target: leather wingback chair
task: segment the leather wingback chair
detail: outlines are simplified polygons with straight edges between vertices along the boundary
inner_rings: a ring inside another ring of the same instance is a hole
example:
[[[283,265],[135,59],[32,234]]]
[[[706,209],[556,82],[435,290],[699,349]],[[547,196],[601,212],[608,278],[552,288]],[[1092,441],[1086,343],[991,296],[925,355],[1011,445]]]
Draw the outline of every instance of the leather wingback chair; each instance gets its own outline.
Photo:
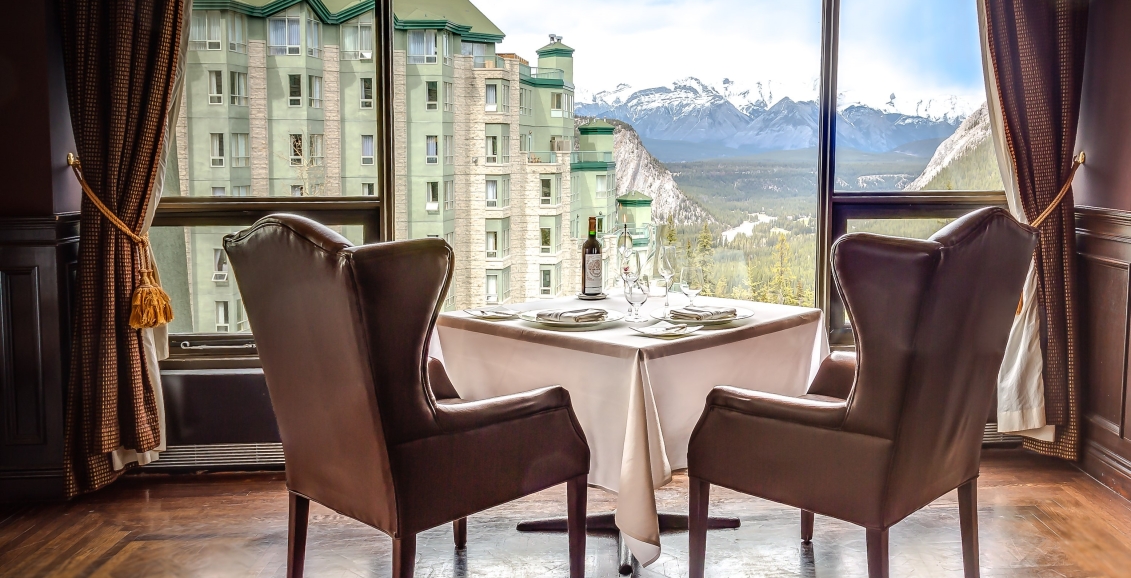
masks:
[[[966,578],[978,577],[976,492],[982,437],[1013,317],[1036,241],[1035,233],[1000,208],[980,209],[953,222],[926,241],[859,233],[844,236],[834,245],[832,269],[855,333],[856,354],[834,354],[824,361],[806,395],[795,398],[729,387],[714,388],[689,443],[691,577],[703,576],[709,487],[715,484],[802,509],[802,540],[811,540],[814,512],[866,527],[869,573],[872,578],[888,577],[887,532],[892,525],[957,487]]]
[[[291,215],[273,215],[224,240],[254,334],[283,444],[290,504],[288,577],[302,576],[309,499],[382,531],[393,537],[393,577],[413,576],[417,532],[454,521],[457,547],[462,547],[466,516],[567,481],[571,577],[584,576],[585,506],[590,453],[566,391],[556,386],[482,401],[462,401],[438,362],[429,362],[427,351],[441,301],[450,284],[454,253],[442,239],[426,239],[357,246],[315,221]]]

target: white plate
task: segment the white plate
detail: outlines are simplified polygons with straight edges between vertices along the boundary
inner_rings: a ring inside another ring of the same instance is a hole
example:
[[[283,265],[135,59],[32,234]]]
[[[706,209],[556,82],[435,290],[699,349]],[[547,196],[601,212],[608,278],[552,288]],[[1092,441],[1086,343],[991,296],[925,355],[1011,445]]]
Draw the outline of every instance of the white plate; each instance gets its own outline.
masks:
[[[645,335],[653,337],[668,338],[687,336],[701,329],[703,325],[688,325],[678,324],[661,321],[651,326],[643,327],[630,327],[631,329]]]
[[[466,309],[463,311],[470,316],[477,319],[491,321],[503,321],[513,319],[519,315],[518,311],[503,308],[499,309],[489,309],[488,307],[487,311],[495,311],[506,315],[483,315],[478,312],[485,309]]]
[[[700,325],[716,325],[728,323],[749,318],[753,316],[754,312],[750,310],[742,308],[736,308],[736,316],[724,319],[700,320],[676,319],[672,319],[669,314],[671,308],[661,308],[652,311],[650,314],[653,318],[674,323]]]
[[[585,322],[580,323],[567,321],[560,321],[540,320],[536,317],[539,311],[528,311],[520,314],[519,318],[526,321],[551,327],[566,328],[579,328],[592,327],[621,320],[626,314],[616,311],[607,311],[606,319],[601,321]]]

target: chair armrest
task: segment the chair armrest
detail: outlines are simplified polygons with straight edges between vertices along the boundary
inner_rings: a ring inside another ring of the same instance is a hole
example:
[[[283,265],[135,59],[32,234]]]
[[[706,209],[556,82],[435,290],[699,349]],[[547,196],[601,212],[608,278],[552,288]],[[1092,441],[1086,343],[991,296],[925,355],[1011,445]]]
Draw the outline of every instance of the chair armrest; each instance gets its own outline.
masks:
[[[428,380],[434,396],[438,400],[459,400],[460,397],[449,377],[443,364],[439,359],[433,357],[429,357],[427,365],[427,370]]]
[[[854,384],[856,368],[856,353],[840,352],[834,352],[824,359],[809,389],[807,394],[826,396],[844,400],[848,398]]]
[[[572,412],[569,393],[558,385],[525,392],[475,401],[463,401],[458,399],[440,400],[436,407],[436,419],[441,428],[447,432],[464,431],[531,416],[545,412],[564,409]]]
[[[847,413],[847,403],[843,400],[815,397],[793,397],[726,386],[716,386],[707,397],[708,409],[716,408],[727,409],[750,416],[825,428],[840,428]]]

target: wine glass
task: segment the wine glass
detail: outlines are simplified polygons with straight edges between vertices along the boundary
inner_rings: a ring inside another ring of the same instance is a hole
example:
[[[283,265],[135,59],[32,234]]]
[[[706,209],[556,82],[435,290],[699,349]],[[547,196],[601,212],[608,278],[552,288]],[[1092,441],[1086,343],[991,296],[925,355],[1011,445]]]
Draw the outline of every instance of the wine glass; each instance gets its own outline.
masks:
[[[701,267],[688,266],[681,269],[680,281],[682,292],[688,296],[690,301],[689,304],[694,306],[694,299],[703,289],[703,272]]]
[[[624,289],[625,297],[631,307],[629,315],[624,319],[629,322],[639,322],[648,320],[640,314],[640,308],[648,299],[650,291],[649,277],[644,270],[644,264],[640,253],[636,251],[627,261],[628,265],[624,269]]]
[[[666,246],[661,243],[659,246],[659,253],[657,265],[657,273],[664,279],[664,308],[669,307],[669,296],[675,271],[671,261],[671,248]]]

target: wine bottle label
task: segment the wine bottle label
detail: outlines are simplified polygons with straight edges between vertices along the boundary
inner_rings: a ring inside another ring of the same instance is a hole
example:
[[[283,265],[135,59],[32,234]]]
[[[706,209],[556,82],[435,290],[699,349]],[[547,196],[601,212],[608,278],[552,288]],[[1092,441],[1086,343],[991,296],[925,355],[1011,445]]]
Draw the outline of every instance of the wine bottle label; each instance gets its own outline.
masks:
[[[583,293],[593,295],[601,293],[603,288],[602,275],[603,266],[600,254],[584,254],[584,269],[585,275],[583,287]]]

